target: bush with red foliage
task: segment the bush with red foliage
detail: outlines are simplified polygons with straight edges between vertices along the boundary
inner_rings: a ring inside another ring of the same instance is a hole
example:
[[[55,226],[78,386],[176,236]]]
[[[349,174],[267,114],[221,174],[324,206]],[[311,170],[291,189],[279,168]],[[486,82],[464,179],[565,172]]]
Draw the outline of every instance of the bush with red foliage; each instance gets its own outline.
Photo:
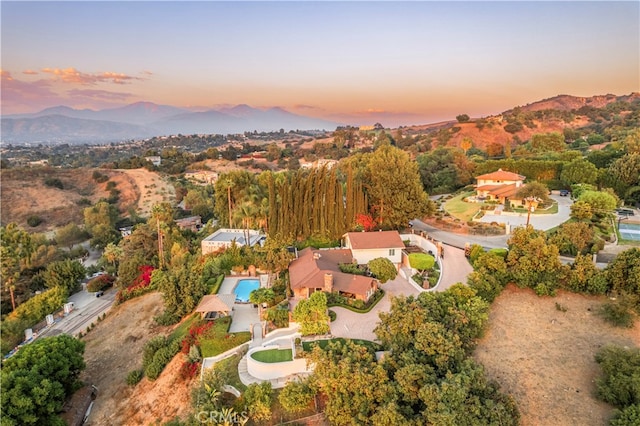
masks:
[[[197,323],[192,325],[189,330],[188,334],[184,338],[181,343],[181,352],[185,355],[189,353],[190,347],[195,344],[195,345],[199,345],[199,337],[206,333],[213,325],[213,322],[208,322],[204,323]]]
[[[150,290],[151,275],[155,268],[150,265],[143,265],[138,268],[140,273],[132,283],[131,285],[119,291],[116,295],[116,303],[120,303],[143,294]]]
[[[183,379],[190,379],[195,377],[198,373],[200,369],[200,362],[191,362],[187,360],[182,365],[180,369],[180,374]]]
[[[356,223],[360,226],[367,232],[374,230],[376,228],[377,224],[376,222],[371,215],[362,214],[358,214],[356,217]]]

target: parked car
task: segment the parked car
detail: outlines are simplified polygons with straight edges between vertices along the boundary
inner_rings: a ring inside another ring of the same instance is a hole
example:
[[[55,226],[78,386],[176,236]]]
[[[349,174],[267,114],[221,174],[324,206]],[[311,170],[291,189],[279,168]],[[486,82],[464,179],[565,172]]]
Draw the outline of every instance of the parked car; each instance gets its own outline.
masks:
[[[98,297],[98,298],[102,296],[103,294],[104,296],[104,291],[101,290],[95,293],[96,297]]]
[[[559,194],[561,196],[567,196],[571,193],[567,190],[563,190],[565,189],[561,190],[560,189]]]

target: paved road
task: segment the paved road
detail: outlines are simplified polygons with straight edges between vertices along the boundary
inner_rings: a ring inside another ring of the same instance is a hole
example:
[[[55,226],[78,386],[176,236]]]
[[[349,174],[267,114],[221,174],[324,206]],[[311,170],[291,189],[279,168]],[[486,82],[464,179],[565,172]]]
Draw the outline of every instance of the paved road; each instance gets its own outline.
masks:
[[[56,322],[51,326],[40,331],[39,337],[52,336],[64,333],[74,336],[81,332],[86,332],[86,328],[93,324],[97,323],[97,318],[110,309],[115,299],[116,289],[109,289],[102,297],[98,298],[93,293],[82,291],[69,297],[69,302],[74,302],[75,306],[73,311]]]
[[[535,229],[548,230],[558,226],[568,220],[570,216],[570,206],[573,204],[571,198],[566,196],[564,197],[557,195],[551,195],[550,198],[558,202],[558,214],[534,214],[530,215],[530,223]],[[527,217],[527,213],[522,213],[516,216],[506,215],[485,214],[480,220],[480,222],[491,223],[491,222],[504,223],[508,224],[512,227],[522,226],[526,225]]]

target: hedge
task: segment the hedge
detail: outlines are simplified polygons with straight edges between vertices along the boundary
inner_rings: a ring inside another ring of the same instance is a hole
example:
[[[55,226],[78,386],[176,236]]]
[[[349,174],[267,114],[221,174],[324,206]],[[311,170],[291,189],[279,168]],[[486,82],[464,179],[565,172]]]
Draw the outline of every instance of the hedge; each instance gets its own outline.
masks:
[[[327,308],[336,307],[341,307],[349,310],[356,313],[366,313],[370,312],[375,305],[384,297],[384,290],[378,289],[374,294],[370,300],[368,306],[364,308],[358,308],[345,304],[333,302],[327,304]]]
[[[87,284],[87,291],[91,292],[95,292],[100,291],[112,286],[116,278],[108,274],[104,274],[90,280]]]
[[[18,344],[22,341],[26,329],[33,326],[44,319],[48,315],[54,313],[62,307],[66,301],[68,296],[67,290],[63,287],[55,287],[40,294],[34,296],[20,305],[3,320],[1,324],[1,348],[2,354],[6,354]]]

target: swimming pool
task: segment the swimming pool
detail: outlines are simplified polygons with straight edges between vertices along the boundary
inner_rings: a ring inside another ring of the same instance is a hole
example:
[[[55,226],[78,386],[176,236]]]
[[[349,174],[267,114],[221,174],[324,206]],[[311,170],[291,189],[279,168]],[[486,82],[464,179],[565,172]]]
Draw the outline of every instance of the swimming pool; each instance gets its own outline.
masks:
[[[640,241],[640,224],[631,224],[619,223],[619,230],[621,238],[627,240]]]
[[[234,293],[236,297],[237,302],[245,303],[249,302],[249,296],[252,291],[258,289],[260,286],[260,281],[257,279],[243,279],[238,281],[234,289]]]

